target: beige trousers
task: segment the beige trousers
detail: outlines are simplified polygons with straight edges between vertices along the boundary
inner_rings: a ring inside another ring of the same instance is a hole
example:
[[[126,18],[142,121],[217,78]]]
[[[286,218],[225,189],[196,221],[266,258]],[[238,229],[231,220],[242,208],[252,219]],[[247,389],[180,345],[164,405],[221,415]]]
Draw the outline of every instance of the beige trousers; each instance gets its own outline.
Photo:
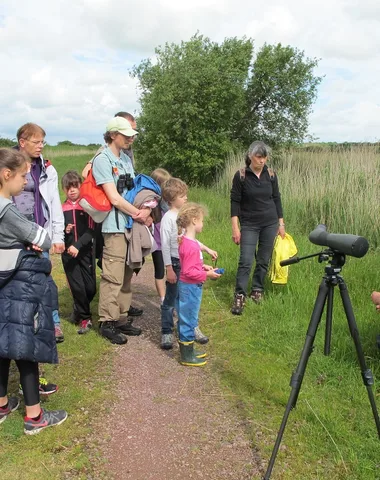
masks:
[[[99,321],[118,321],[121,316],[126,316],[131,304],[132,295],[131,286],[131,282],[133,271],[126,263],[127,247],[127,242],[124,234],[120,233],[103,233],[104,243],[102,263],[102,272],[99,290]]]

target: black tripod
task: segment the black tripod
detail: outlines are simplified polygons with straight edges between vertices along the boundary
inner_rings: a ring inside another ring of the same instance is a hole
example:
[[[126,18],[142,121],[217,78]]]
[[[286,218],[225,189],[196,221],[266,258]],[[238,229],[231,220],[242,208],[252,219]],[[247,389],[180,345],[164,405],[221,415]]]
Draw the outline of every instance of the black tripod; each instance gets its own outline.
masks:
[[[325,274],[321,282],[311,318],[308,328],[305,342],[298,365],[291,378],[290,385],[292,388],[282,421],[264,479],[269,480],[276,458],[281,441],[290,412],[296,405],[308,361],[313,349],[313,345],[318,327],[320,323],[326,301],[327,301],[327,313],[324,354],[328,355],[330,351],[334,286],[338,285],[351,336],[354,342],[361,371],[363,382],[366,387],[379,438],[380,438],[380,422],[373,392],[371,387],[374,382],[371,370],[367,368],[364,355],[360,341],[359,334],[347,288],[343,278],[339,275],[345,262],[345,254],[329,249],[320,253],[298,258],[294,261],[288,263],[295,263],[306,258],[317,256],[319,257],[319,262],[328,261],[331,257],[330,264],[325,267]]]

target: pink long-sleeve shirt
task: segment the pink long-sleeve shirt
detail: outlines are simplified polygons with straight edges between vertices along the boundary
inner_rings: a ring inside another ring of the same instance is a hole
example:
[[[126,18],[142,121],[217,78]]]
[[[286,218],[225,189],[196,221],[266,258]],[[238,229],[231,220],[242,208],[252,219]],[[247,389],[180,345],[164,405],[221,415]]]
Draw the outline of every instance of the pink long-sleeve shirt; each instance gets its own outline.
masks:
[[[199,242],[184,236],[179,246],[179,255],[181,268],[180,281],[191,284],[204,283],[207,277],[207,272],[203,268],[203,259]]]

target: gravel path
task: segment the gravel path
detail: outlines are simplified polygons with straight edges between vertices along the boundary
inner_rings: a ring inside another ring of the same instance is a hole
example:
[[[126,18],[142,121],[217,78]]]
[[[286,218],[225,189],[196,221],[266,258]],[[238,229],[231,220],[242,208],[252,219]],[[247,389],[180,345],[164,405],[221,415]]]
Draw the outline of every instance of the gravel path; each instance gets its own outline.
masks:
[[[117,392],[115,403],[103,426],[104,441],[101,451],[107,462],[106,469],[114,479],[155,480],[198,479],[221,480],[225,479],[248,480],[259,475],[261,460],[250,445],[245,425],[235,409],[222,394],[215,375],[211,374],[209,367],[200,368],[182,367],[178,361],[178,347],[169,353],[159,349],[160,329],[160,314],[157,295],[153,283],[153,267],[151,262],[147,262],[143,269],[133,281],[134,293],[133,305],[144,308],[144,315],[134,321],[134,325],[143,327],[143,334],[139,337],[129,337],[128,345],[115,347],[115,373]]]

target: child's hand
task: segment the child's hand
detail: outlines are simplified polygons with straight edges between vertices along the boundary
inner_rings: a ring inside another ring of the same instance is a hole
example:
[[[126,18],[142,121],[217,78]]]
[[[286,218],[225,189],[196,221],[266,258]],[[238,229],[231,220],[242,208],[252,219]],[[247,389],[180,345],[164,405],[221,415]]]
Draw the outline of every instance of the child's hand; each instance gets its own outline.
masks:
[[[217,269],[212,268],[211,270],[207,271],[207,278],[214,280],[215,280],[221,277],[221,274],[216,273],[216,271]]]
[[[214,269],[214,267],[207,265],[203,265],[203,269],[206,271],[209,271]]]
[[[65,229],[65,233],[68,234],[71,232],[74,226],[74,224],[68,224]]]
[[[218,252],[214,251],[216,250],[210,250],[212,249],[205,246],[205,252],[209,254],[214,262],[215,262],[215,261],[218,257]]]
[[[51,253],[56,254],[62,254],[65,250],[65,244],[63,243],[55,243],[57,244],[53,244],[52,248],[53,252]]]
[[[29,246],[28,245],[27,250],[31,250],[39,252],[40,252],[44,251],[38,246],[33,244]]]
[[[166,275],[166,279],[169,283],[174,284],[177,282],[177,277],[171,265],[170,268],[167,268]]]
[[[213,261],[216,261],[218,257],[218,253],[216,251],[209,249],[208,249],[207,253],[211,256]]]
[[[77,247],[71,246],[67,249],[67,253],[73,257],[73,258],[77,257],[77,256],[79,252],[80,251],[76,248]]]

